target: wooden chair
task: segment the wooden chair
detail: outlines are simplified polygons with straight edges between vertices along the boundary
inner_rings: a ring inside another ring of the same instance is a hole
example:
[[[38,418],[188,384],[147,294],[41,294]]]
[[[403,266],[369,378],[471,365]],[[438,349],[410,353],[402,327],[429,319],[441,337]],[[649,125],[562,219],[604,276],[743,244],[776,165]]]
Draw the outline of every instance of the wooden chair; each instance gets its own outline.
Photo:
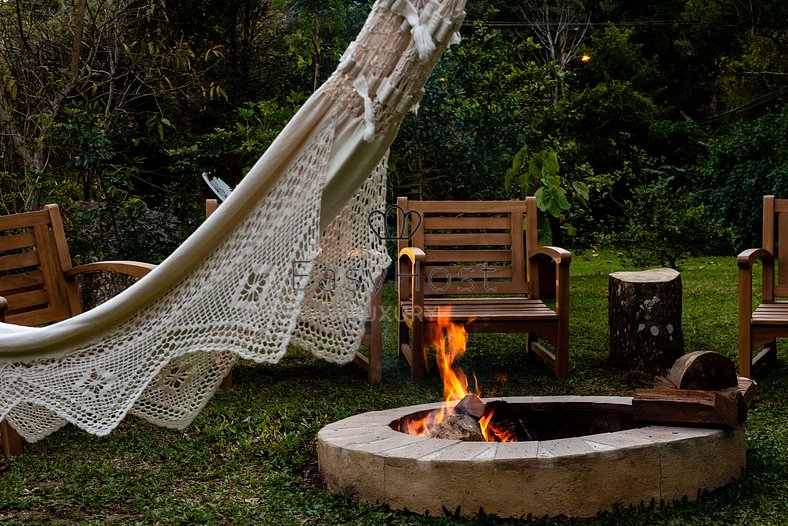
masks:
[[[118,273],[139,279],[156,266],[151,264],[128,261],[108,261],[72,266],[59,208],[54,203],[46,206],[40,211],[28,212],[0,217],[0,321],[27,326],[40,326],[64,320],[83,311],[79,288],[76,281],[77,277],[92,272],[105,272]],[[10,456],[21,452],[21,438],[4,420],[0,425],[0,439],[5,455]]]
[[[788,337],[788,301],[781,301],[776,298],[788,298],[788,199],[777,199],[773,196],[763,196],[762,247],[745,250],[738,257],[738,321],[739,375],[751,378],[753,370],[759,364],[776,360],[776,337]],[[752,306],[752,272],[753,266],[759,259],[762,263],[761,276],[762,280],[761,303],[753,313]],[[753,351],[762,346],[762,351],[753,358]],[[775,275],[775,262],[777,271]]]
[[[433,340],[439,309],[449,308],[449,321],[464,324],[468,332],[517,332],[526,334],[526,351],[532,350],[552,365],[558,378],[568,378],[569,276],[570,253],[564,249],[537,245],[536,198],[529,197],[523,201],[410,201],[403,197],[397,200],[399,249],[398,274],[399,350],[409,362],[413,379],[421,378],[425,370],[425,347]],[[555,305],[552,309],[540,297],[540,267],[555,271]],[[553,345],[553,353],[541,344],[540,338]]]
[[[354,357],[354,362],[367,372],[369,384],[379,384],[382,380],[382,316],[383,318],[381,288],[378,287],[370,302],[369,315],[365,323],[365,333],[361,343],[369,349],[368,357],[357,351]],[[218,209],[219,203],[217,199],[206,199],[206,217],[208,217]],[[222,387],[228,387],[232,385],[232,372],[230,372],[222,383]]]

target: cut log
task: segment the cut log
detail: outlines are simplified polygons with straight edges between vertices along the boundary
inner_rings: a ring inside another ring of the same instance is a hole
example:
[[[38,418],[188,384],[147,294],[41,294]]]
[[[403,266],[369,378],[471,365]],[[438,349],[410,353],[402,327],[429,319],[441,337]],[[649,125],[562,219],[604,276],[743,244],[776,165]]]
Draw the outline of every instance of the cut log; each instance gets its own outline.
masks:
[[[738,377],[738,390],[742,393],[745,404],[748,410],[753,406],[755,397],[760,387],[752,379],[744,377]]]
[[[469,415],[463,415],[451,414],[432,429],[429,434],[430,438],[441,439],[448,439],[466,441],[484,441],[484,439],[478,421]]]
[[[682,290],[680,274],[673,269],[662,268],[636,272],[613,272],[609,276],[610,363],[615,366],[650,374],[666,371],[683,353],[683,337],[681,324],[682,302]]]
[[[468,394],[454,407],[454,414],[463,415],[469,415],[477,420],[482,417],[485,411],[485,403],[477,396],[472,394]]]
[[[710,351],[697,351],[681,356],[674,364],[667,376],[668,380],[679,389],[717,390],[732,387],[737,387],[739,383],[735,366],[732,360],[718,353]]]
[[[737,387],[714,391],[677,389],[637,389],[632,402],[633,416],[636,421],[663,424],[738,428],[746,420],[747,406],[743,395]]]

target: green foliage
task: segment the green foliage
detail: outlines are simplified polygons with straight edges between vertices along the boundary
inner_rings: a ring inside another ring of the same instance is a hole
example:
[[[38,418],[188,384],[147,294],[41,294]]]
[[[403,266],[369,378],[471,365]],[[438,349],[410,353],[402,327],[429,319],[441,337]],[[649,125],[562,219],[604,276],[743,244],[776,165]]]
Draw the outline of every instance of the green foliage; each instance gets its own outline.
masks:
[[[717,217],[735,229],[741,242],[740,248],[761,246],[762,196],[772,194],[778,197],[788,197],[788,117],[784,114],[768,114],[753,121],[736,125],[728,133],[709,142],[708,159],[701,163],[694,177],[694,185],[698,194],[711,208]]]
[[[710,208],[697,202],[694,196],[685,188],[675,185],[673,177],[659,178],[655,182],[634,189],[632,195],[624,204],[623,224],[618,233],[613,236],[614,243],[626,249],[630,258],[635,265],[643,267],[654,266],[666,266],[677,269],[679,264],[688,257],[704,254],[730,254],[733,249],[733,234],[719,219],[715,219]],[[672,167],[662,167],[667,172]]]
[[[536,199],[539,210],[548,214],[570,235],[575,235],[575,229],[571,224],[563,222],[564,216],[571,208],[566,182],[562,182],[562,178],[558,175],[560,167],[556,151],[550,148],[531,154],[523,147],[514,157],[511,168],[507,170],[504,183],[508,193],[513,184],[516,180],[520,190],[520,197],[524,199],[527,195],[533,195]],[[576,181],[571,184],[572,194],[572,199],[583,206],[587,206],[589,195],[589,187],[583,181]]]
[[[72,202],[63,207],[64,223],[72,256],[76,263],[104,260],[133,260],[158,263],[168,256],[182,241],[185,233],[189,233],[196,227],[194,223],[188,226],[182,225],[182,220],[167,208],[152,209],[142,200],[135,197],[109,202]],[[193,203],[201,204],[196,195]],[[192,209],[193,214],[198,212],[195,205]]]
[[[585,85],[612,81],[629,82],[635,90],[652,95],[651,91],[656,89],[657,82],[655,70],[656,66],[654,58],[646,59],[642,52],[642,44],[633,42],[635,33],[634,28],[621,28],[611,24],[606,26],[603,31],[592,36],[585,51],[591,58],[582,68],[578,68],[577,79]]]
[[[235,110],[235,120],[225,128],[218,128],[195,139],[191,145],[167,150],[167,154],[171,159],[170,172],[187,177],[206,172],[219,177],[232,186],[237,184],[278,135],[303,101],[303,96],[292,92],[284,105],[275,100],[266,100],[255,102],[247,102]]]
[[[655,106],[650,99],[637,91],[627,82],[612,80],[590,86],[578,92],[571,92],[556,106],[545,106],[535,126],[542,136],[531,144],[554,145],[561,161],[565,188],[572,190],[576,197],[570,197],[569,201],[588,202],[588,207],[572,207],[567,219],[577,230],[578,238],[587,239],[622,213],[622,203],[630,194],[630,189],[638,183],[639,174],[646,168],[654,166],[656,162],[644,149],[650,125],[655,113]]]
[[[535,45],[532,40],[509,42],[502,32],[477,21],[471,34],[465,36],[460,44],[446,52],[429,80],[417,114],[407,116],[392,150],[392,184],[396,195],[406,195],[425,198],[492,199],[505,197],[503,179],[514,155],[534,132],[530,125],[535,108],[549,100],[550,92],[545,85],[547,70],[535,62],[532,56]]]

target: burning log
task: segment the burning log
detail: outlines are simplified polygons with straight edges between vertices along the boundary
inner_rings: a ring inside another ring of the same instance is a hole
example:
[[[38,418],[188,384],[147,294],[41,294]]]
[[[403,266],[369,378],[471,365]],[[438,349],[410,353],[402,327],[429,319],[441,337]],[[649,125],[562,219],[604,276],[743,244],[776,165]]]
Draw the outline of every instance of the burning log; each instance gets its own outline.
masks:
[[[637,389],[632,402],[634,420],[652,423],[720,427],[736,429],[746,420],[747,412],[752,403],[757,386],[752,380],[737,377],[733,363],[727,357],[707,351],[686,354],[679,358],[669,372],[666,378],[659,377],[653,389]]]
[[[532,440],[525,425],[508,402],[501,400],[491,401],[485,404],[476,395],[468,394],[455,406],[447,411],[445,407],[414,419],[406,417],[402,419],[397,427],[398,431],[435,438],[468,441],[507,442]]]
[[[478,420],[469,415],[463,414],[451,414],[444,419],[430,430],[430,438],[451,439],[465,441],[485,441]]]
[[[462,325],[451,323],[448,315],[444,315],[439,312],[439,325],[434,342],[438,368],[444,384],[445,405],[439,410],[414,419],[406,417],[400,420],[397,429],[403,432],[420,436],[467,441],[494,441],[499,442],[525,440],[530,440],[529,432],[506,401],[493,401],[486,404],[475,394],[468,393],[468,380],[463,371],[454,365],[455,359],[464,353],[467,341],[467,333]],[[460,401],[452,407],[449,402]]]
[[[468,394],[455,406],[454,411],[455,414],[468,415],[472,417],[478,421],[485,413],[485,403],[477,396],[473,394]]]

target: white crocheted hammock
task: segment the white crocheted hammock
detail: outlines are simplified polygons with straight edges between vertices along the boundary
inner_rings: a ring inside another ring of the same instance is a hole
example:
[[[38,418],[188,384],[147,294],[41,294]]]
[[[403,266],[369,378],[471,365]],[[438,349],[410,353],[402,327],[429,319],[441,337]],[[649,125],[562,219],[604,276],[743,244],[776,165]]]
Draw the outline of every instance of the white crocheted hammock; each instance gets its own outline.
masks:
[[[350,45],[333,75],[304,105],[218,211],[157,268],[126,291],[93,310],[41,329],[0,324],[0,415],[28,441],[37,441],[70,422],[97,436],[109,433],[130,412],[165,427],[182,428],[189,424],[207,402],[237,357],[276,363],[292,342],[329,361],[350,362],[363,334],[363,323],[374,279],[388,263],[385,247],[373,229],[384,230],[382,215],[370,213],[385,206],[385,153],[396,135],[403,116],[419,102],[427,78],[445,47],[455,39],[464,15],[465,0],[378,0],[356,41]],[[326,267],[337,280],[329,286],[319,283]]]

